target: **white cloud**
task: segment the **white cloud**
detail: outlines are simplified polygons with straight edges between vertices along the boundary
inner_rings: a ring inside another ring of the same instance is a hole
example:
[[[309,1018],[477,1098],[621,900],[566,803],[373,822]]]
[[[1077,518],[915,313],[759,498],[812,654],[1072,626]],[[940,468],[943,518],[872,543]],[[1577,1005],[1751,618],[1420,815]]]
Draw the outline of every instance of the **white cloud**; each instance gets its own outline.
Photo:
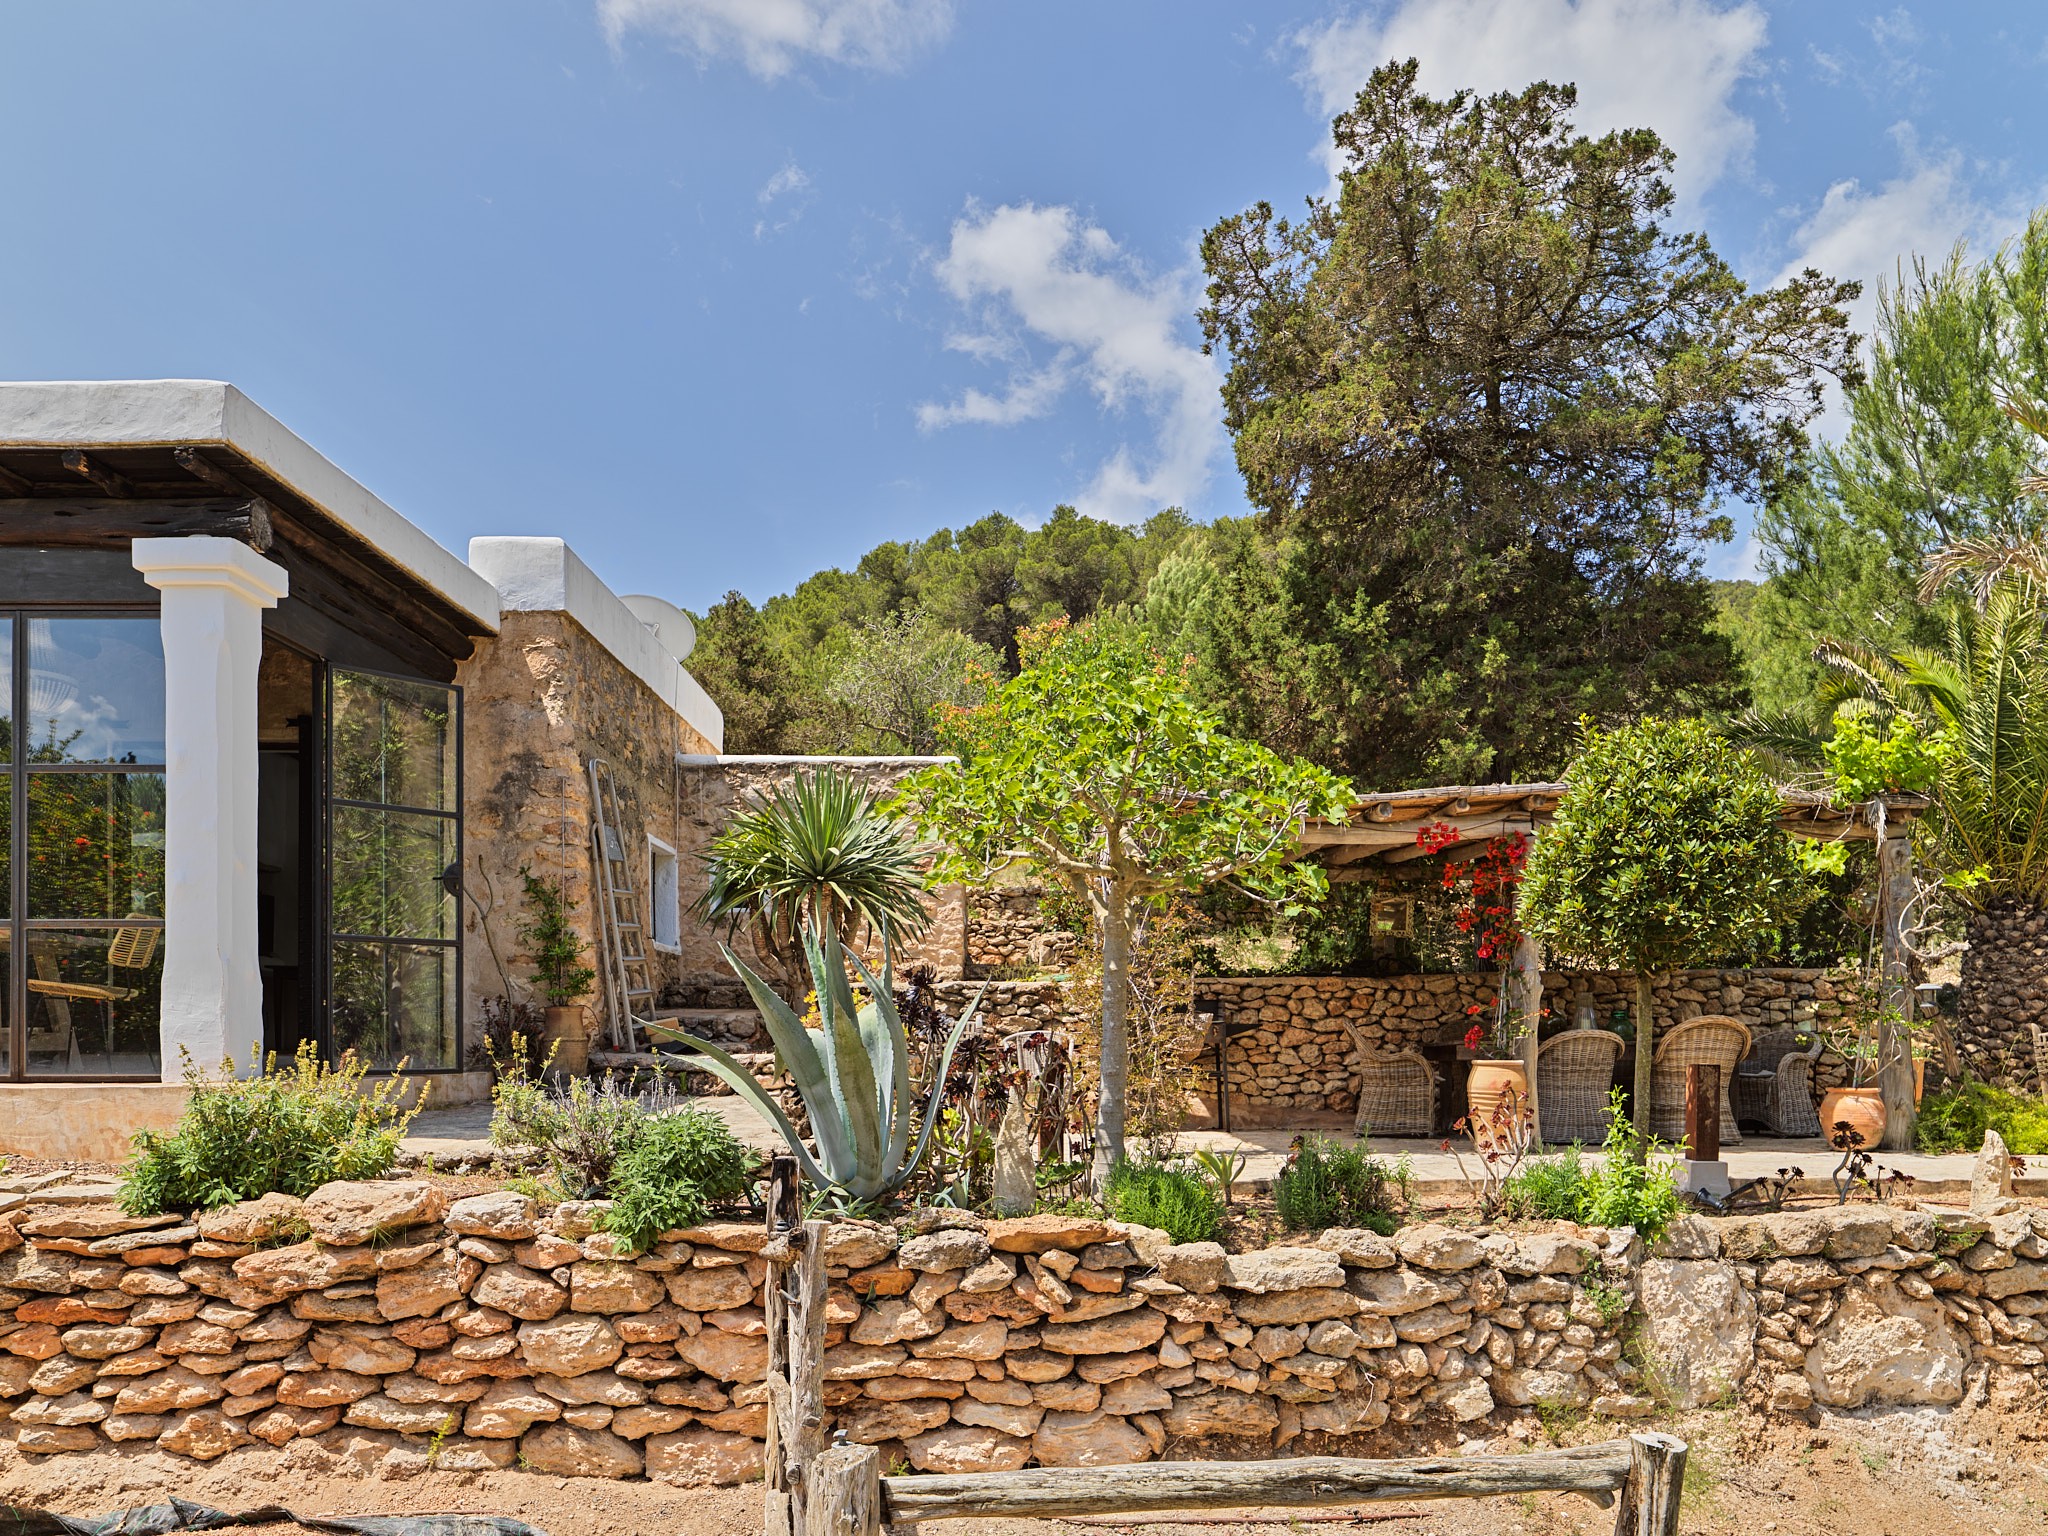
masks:
[[[759,79],[775,81],[806,58],[880,70],[896,70],[949,34],[953,20],[953,0],[597,0],[598,16],[607,36],[616,47],[628,32],[642,31],[662,36],[701,59],[736,57]]]
[[[1195,304],[1191,273],[1150,277],[1125,255],[1105,230],[1084,222],[1071,207],[1022,205],[970,210],[953,225],[949,247],[934,269],[948,293],[978,317],[975,329],[949,339],[948,347],[985,361],[1006,361],[1014,372],[998,394],[970,389],[955,402],[922,404],[916,416],[926,430],[966,423],[1006,425],[1046,415],[1075,384],[1089,387],[1107,412],[1135,408],[1151,420],[1156,436],[1145,453],[1122,444],[1073,501],[1084,512],[1121,521],[1137,520],[1166,506],[1191,504],[1206,484],[1224,440],[1218,399],[1219,367],[1183,336]],[[1032,367],[1028,351],[1032,341],[1055,349],[1051,361]]]
[[[1519,90],[1538,78],[1578,85],[1577,127],[1586,132],[1645,126],[1655,129],[1677,156],[1675,186],[1689,205],[1751,154],[1754,124],[1731,104],[1738,85],[1757,65],[1768,29],[1764,10],[1752,0],[1730,5],[1723,0],[1400,0],[1397,4],[1304,30],[1294,38],[1304,55],[1303,80],[1328,118],[1349,107],[1373,69],[1391,60],[1418,59],[1420,88],[1439,95],[1464,87],[1482,91]],[[1325,148],[1333,173],[1339,164],[1333,147]]]
[[[784,231],[798,223],[810,202],[811,177],[791,158],[767,180],[757,193],[757,203],[764,211],[764,216],[755,223],[753,232],[756,241]],[[767,213],[779,202],[785,202],[779,216]]]
[[[757,201],[764,207],[772,203],[778,198],[788,194],[807,190],[811,184],[810,176],[791,160],[773,174],[757,193]]]

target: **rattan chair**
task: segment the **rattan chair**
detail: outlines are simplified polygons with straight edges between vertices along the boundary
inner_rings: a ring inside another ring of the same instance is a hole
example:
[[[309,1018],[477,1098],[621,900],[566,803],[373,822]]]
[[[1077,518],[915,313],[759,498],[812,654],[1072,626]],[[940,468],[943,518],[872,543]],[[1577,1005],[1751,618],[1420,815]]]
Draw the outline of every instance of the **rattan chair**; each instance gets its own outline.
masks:
[[[1759,1125],[1774,1135],[1791,1137],[1818,1136],[1822,1132],[1812,1091],[1813,1073],[1825,1044],[1817,1038],[1804,1048],[1792,1029],[1773,1029],[1758,1034],[1737,1069],[1730,1097],[1737,1122]]]
[[[1703,1015],[1670,1029],[1656,1046],[1653,1058],[1650,1125],[1654,1136],[1674,1142],[1685,1134],[1686,1067],[1696,1064],[1712,1064],[1720,1067],[1720,1141],[1725,1145],[1739,1144],[1741,1139],[1729,1095],[1736,1067],[1749,1050],[1752,1036],[1743,1023],[1728,1016]]]
[[[1537,1061],[1537,1097],[1542,1141],[1553,1144],[1602,1141],[1607,1133],[1611,1093],[1616,1066],[1626,1047],[1620,1035],[1600,1029],[1574,1029],[1566,1030],[1540,1046]]]
[[[2030,1024],[2037,1081],[2036,1092],[2048,1098],[2048,1033],[2039,1024]]]
[[[1434,1067],[1419,1052],[1409,1049],[1386,1057],[1369,1057],[1363,1062],[1355,1134],[1363,1135],[1427,1137],[1433,1133],[1435,1120],[1436,1084]]]

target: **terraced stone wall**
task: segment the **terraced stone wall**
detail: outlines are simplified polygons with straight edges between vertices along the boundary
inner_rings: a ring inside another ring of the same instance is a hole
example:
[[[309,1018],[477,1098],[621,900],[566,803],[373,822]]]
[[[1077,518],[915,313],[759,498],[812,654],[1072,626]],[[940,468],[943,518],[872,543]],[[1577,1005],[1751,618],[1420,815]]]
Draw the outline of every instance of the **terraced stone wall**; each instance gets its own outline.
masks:
[[[1629,1229],[1516,1232],[1417,1224],[1389,1238],[1349,1230],[1244,1256],[1102,1221],[1046,1216],[996,1222],[929,1210],[905,1229],[845,1221],[829,1230],[826,1395],[834,1427],[931,1471],[1373,1447],[1375,1430],[1428,1420],[1529,1437],[1537,1404],[1633,1417],[1738,1392],[1777,1412],[1874,1403],[1954,1404],[1971,1392],[2039,1414],[2048,1328],[2048,1219],[2026,1210],[1984,1221],[1863,1207],[1721,1222],[1689,1218],[1649,1254]],[[495,1192],[453,1202],[423,1180],[329,1185],[302,1203],[276,1196],[188,1220],[132,1218],[110,1208],[19,1210],[0,1224],[0,1432],[32,1455],[89,1454],[120,1442],[205,1460],[305,1439],[396,1476],[424,1468],[524,1467],[552,1475],[733,1482],[758,1474],[766,1411],[760,1228],[722,1223],[669,1234],[646,1255],[623,1257],[591,1202],[541,1211],[522,1195]]]

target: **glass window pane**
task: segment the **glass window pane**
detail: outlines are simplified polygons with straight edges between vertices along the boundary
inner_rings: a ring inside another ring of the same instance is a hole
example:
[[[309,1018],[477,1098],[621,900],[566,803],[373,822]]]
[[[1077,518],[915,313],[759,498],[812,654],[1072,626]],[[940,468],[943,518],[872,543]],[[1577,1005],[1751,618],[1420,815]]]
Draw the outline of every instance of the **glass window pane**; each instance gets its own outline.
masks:
[[[162,774],[44,773],[29,776],[28,916],[36,918],[86,918],[159,917],[163,914],[165,781]]]
[[[11,961],[12,926],[0,925],[0,1076],[12,1075],[13,1067],[11,1056],[13,1032]]]
[[[0,616],[0,764],[11,763],[13,756],[13,714],[14,704],[13,669],[16,621],[10,617]]]
[[[455,949],[447,947],[337,941],[332,948],[332,1027],[334,1052],[352,1051],[376,1068],[446,1069],[455,1065]]]
[[[13,888],[12,883],[12,777],[0,773],[0,919],[11,917],[13,912],[12,899]]]
[[[333,813],[331,928],[337,934],[418,938],[454,938],[456,917],[454,899],[441,880],[454,860],[454,823],[446,818],[338,805]]]
[[[164,670],[159,620],[155,616],[132,618],[29,618],[27,753],[30,762],[97,762],[161,764],[165,761]]]
[[[28,934],[26,1069],[29,1075],[157,1075],[161,1070],[159,1022],[163,946],[161,929],[134,927],[71,931],[32,930]]]
[[[333,793],[336,798],[444,810],[455,809],[455,746],[453,692],[434,684],[337,671],[333,675]]]

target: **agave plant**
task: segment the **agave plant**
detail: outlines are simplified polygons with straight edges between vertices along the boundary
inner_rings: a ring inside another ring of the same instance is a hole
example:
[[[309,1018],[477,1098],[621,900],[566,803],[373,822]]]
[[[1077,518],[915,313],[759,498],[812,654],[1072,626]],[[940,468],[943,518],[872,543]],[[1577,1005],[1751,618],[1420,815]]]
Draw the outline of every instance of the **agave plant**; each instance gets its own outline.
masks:
[[[881,939],[886,950],[929,927],[917,847],[901,822],[881,811],[876,796],[846,774],[826,766],[813,773],[799,772],[733,817],[708,848],[710,885],[695,907],[706,920],[750,924],[764,954],[780,964],[791,960],[797,934],[806,929],[832,932],[843,945],[867,932]]]
[[[878,982],[859,956],[844,949],[835,930],[805,925],[801,934],[823,1028],[814,1033],[760,976],[725,948],[725,959],[746,985],[767,1026],[781,1060],[794,1079],[808,1114],[817,1148],[807,1147],[779,1105],[743,1066],[719,1047],[657,1024],[650,1031],[684,1043],[782,1133],[810,1181],[855,1203],[874,1202],[901,1187],[920,1166],[938,1114],[938,1103],[955,1050],[979,1008],[986,983],[948,1035],[913,1147],[911,1138],[915,1112],[909,1066],[910,1047],[893,998],[889,965]],[[848,971],[849,961],[870,997],[865,1007],[856,1003]]]

